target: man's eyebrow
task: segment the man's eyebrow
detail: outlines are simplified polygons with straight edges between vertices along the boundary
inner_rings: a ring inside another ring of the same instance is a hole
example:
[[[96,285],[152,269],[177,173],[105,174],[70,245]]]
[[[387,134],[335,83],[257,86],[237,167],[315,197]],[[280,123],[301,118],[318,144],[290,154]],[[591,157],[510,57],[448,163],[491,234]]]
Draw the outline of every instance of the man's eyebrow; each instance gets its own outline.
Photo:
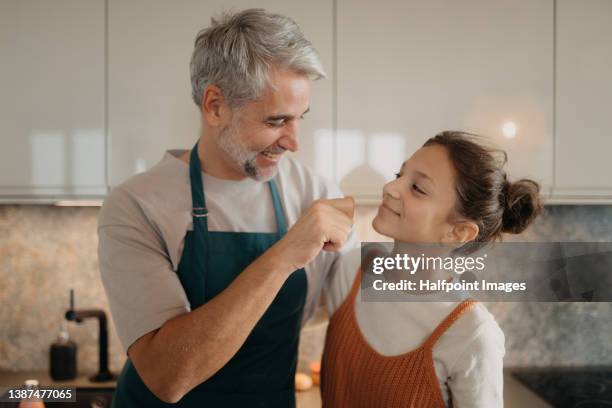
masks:
[[[266,121],[289,120],[294,119],[294,115],[286,114],[282,113],[284,114],[279,114],[266,117]],[[310,111],[310,107],[309,107],[303,112],[302,116],[309,112]]]

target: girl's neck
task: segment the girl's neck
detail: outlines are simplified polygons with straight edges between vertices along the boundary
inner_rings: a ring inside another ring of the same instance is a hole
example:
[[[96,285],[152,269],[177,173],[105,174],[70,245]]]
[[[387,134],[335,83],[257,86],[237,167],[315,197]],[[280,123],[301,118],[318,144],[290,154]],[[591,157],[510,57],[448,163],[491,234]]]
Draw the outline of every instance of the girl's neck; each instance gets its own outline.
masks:
[[[396,282],[403,279],[415,282],[417,282],[417,288],[419,287],[418,282],[423,281],[428,281],[435,282],[441,280],[452,282],[453,278],[448,271],[438,268],[429,268],[421,264],[418,269],[411,271],[402,269],[398,270],[386,270],[383,274],[385,280]],[[451,256],[448,246],[440,244],[430,243],[408,243],[395,240],[392,252],[388,256],[394,257],[398,255],[402,256],[407,255],[414,258],[423,257],[439,257],[443,258]],[[430,294],[438,291],[417,290],[410,292],[414,294]]]

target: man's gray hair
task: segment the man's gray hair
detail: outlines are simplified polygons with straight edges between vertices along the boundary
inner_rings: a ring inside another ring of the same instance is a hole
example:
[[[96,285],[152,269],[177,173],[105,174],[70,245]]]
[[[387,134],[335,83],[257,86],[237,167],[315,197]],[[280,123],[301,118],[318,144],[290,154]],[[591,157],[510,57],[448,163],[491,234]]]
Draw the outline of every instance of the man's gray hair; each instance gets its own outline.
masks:
[[[231,107],[239,107],[245,103],[259,98],[268,84],[268,71],[272,66],[286,68],[315,80],[326,76],[316,51],[310,42],[303,35],[295,21],[283,15],[267,13],[262,9],[248,9],[237,13],[224,13],[217,19],[211,19],[211,26],[198,32],[195,42],[195,47],[190,64],[192,91],[193,99],[197,106],[201,106],[204,91],[208,85],[213,84],[220,88],[226,100]]]

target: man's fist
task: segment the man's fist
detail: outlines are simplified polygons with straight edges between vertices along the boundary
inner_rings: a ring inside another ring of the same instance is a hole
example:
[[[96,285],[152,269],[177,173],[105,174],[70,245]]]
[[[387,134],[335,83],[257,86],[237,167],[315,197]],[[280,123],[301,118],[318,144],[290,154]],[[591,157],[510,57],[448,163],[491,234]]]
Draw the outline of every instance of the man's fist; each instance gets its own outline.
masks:
[[[322,200],[318,201],[329,205],[335,208],[344,213],[352,220],[354,216],[355,206],[355,202],[353,197],[346,197],[342,198]]]
[[[347,215],[351,221],[351,228],[352,226],[352,222],[354,218],[355,204],[353,197],[345,197],[336,199],[322,200],[322,201]],[[327,251],[333,251],[340,250],[342,245],[338,246],[333,241],[328,241],[324,244],[323,249]]]
[[[337,199],[324,199],[315,201],[312,205],[298,220],[281,240],[272,248],[279,257],[294,270],[301,268],[314,259],[319,252],[323,249],[327,251],[339,251],[346,241],[352,229],[355,204],[353,197],[346,197]]]

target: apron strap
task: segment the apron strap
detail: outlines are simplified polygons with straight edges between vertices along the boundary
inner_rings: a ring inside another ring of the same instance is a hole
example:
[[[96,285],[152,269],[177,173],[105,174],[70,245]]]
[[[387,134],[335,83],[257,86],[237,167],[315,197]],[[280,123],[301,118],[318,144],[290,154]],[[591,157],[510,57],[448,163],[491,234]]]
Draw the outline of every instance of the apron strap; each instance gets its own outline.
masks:
[[[281,236],[285,235],[287,231],[287,226],[285,216],[279,194],[275,184],[274,180],[270,180],[268,183],[271,192],[274,209],[277,226],[277,233]]]
[[[208,211],[206,208],[205,200],[202,177],[201,176],[201,167],[198,152],[198,142],[191,151],[189,171],[190,175],[190,181],[192,197],[192,214],[195,223],[196,218],[200,219],[207,230],[207,219]]]
[[[204,194],[204,189],[198,152],[198,142],[191,151],[189,169],[192,200],[192,214],[193,230],[191,233],[191,240],[186,238],[179,268],[180,271],[184,260],[192,265],[191,271],[191,275],[188,280],[189,284],[185,284],[181,276],[181,280],[189,300],[192,305],[199,305],[205,303],[206,283],[207,279],[206,272],[206,265],[208,261],[208,250],[207,245],[208,231],[207,216],[208,212],[206,208]],[[186,258],[185,253],[192,254]]]

